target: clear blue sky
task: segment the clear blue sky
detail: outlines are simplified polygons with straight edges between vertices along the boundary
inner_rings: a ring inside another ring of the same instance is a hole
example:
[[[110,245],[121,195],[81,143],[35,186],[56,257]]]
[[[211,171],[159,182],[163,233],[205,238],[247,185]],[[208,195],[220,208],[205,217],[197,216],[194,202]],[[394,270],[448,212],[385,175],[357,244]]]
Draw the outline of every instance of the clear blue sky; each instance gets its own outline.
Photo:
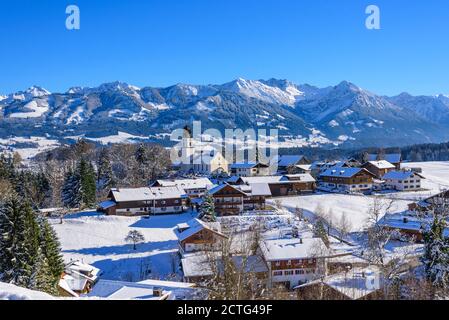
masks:
[[[445,0],[221,0],[42,0],[38,1],[2,0],[0,4],[0,93],[4,94],[27,88],[35,83],[54,92],[66,91],[70,86],[92,86],[117,80],[140,86],[166,86],[181,82],[198,84],[223,83],[239,77],[254,79],[275,77],[289,79],[297,83],[308,83],[320,86],[334,85],[343,80],[348,80],[377,93],[391,95],[406,91],[416,94],[449,93],[449,2]],[[370,3],[380,6],[382,31],[370,31],[365,28],[365,9]],[[68,31],[65,27],[65,9],[68,4],[77,4],[81,11],[81,31]]]

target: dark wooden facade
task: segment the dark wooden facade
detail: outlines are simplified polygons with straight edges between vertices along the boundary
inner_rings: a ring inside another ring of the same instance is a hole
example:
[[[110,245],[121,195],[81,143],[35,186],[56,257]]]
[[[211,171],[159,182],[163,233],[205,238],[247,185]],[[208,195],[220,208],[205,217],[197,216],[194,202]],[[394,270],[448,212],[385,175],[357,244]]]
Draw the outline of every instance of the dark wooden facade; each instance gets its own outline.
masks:
[[[327,183],[332,183],[338,185],[338,184],[345,185],[353,185],[368,184],[372,184],[375,176],[370,172],[366,170],[361,170],[356,174],[351,177],[341,176],[335,175],[337,176],[321,176],[321,181]]]
[[[235,188],[230,185],[226,185],[221,189],[213,194],[212,197],[214,198],[215,210],[218,216],[224,216],[237,215],[244,211],[244,198],[248,196],[241,191]]]
[[[396,168],[395,167],[391,168],[387,168],[383,169],[376,166],[371,163],[368,162],[363,165],[363,169],[364,168],[374,174],[377,178],[381,179],[384,175],[391,171],[396,170]]]

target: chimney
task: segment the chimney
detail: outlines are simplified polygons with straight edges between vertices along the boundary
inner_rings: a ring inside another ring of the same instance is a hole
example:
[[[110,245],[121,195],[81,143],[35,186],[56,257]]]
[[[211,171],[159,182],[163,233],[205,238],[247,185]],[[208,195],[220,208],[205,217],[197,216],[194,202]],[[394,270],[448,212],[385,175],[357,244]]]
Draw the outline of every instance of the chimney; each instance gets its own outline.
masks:
[[[153,288],[153,296],[158,297],[162,297],[163,295],[163,289],[161,288]]]

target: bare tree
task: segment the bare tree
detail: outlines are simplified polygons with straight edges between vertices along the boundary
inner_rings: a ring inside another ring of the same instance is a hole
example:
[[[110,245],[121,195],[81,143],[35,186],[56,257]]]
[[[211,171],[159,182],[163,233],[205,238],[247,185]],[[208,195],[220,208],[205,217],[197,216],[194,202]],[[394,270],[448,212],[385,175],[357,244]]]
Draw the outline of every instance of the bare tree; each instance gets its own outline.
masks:
[[[343,213],[340,219],[337,224],[336,228],[339,234],[340,240],[342,243],[344,240],[344,239],[349,233],[351,231],[352,225],[350,221],[347,217],[347,213]]]
[[[393,200],[385,200],[375,197],[368,211],[368,217],[367,221],[368,225],[367,240],[367,251],[368,259],[373,263],[383,265],[385,261],[386,252],[385,247],[392,238],[395,233],[391,230],[385,228],[379,224],[382,218],[383,217],[390,212],[394,202]]]
[[[294,214],[296,218],[300,221],[303,219],[304,215],[303,209],[298,206],[296,206]]]
[[[142,243],[146,240],[145,239],[142,233],[137,230],[131,230],[128,234],[125,239],[126,242],[134,244],[133,245],[133,250],[137,250],[137,244]]]

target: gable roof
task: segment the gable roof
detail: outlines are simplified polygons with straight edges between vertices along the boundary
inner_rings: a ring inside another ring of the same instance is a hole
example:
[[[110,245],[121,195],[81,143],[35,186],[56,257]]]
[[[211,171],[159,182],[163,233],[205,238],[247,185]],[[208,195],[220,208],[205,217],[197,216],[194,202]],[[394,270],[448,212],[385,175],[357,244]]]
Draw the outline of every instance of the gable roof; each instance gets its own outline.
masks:
[[[329,256],[330,252],[325,245],[321,238],[311,238],[301,239],[296,238],[292,239],[286,239],[266,240],[260,242],[260,248],[266,261],[273,261],[290,260]]]
[[[237,194],[238,193],[239,193],[245,196],[246,195],[245,193],[234,186],[230,185],[225,183],[217,186],[213,188],[208,191],[208,194],[213,195],[221,191],[227,187],[229,187],[235,190]]]
[[[180,190],[177,186],[173,187],[155,187],[147,188],[149,187],[139,188],[129,188],[111,189],[110,193],[113,197],[116,202],[122,202],[145,201],[165,199],[174,199],[181,198],[185,196],[184,190]]]
[[[195,179],[185,179],[163,180],[157,180],[154,185],[157,185],[163,187],[177,187],[180,189],[186,190],[193,189],[207,189],[208,187],[213,185],[209,178],[197,178]]]
[[[378,160],[376,161],[369,161],[368,164],[370,164],[379,169],[391,169],[396,168],[393,164],[385,160]]]
[[[340,169],[329,169],[322,173],[321,176],[324,177],[334,177],[351,178],[356,175],[362,172],[363,172],[367,173],[373,177],[375,177],[374,174],[363,168],[342,168]]]
[[[242,185],[237,185],[236,188],[240,190],[249,196],[271,196],[272,194],[268,184],[266,183],[252,183],[254,184]]]
[[[230,166],[231,169],[244,169],[261,168],[269,168],[269,166],[265,164],[261,163],[235,163]]]
[[[399,153],[393,153],[389,154],[386,154],[380,158],[384,158],[381,160],[385,160],[391,163],[400,163],[402,159],[402,155]],[[368,157],[368,161],[374,161],[378,160],[379,155],[377,154],[369,154]]]
[[[278,166],[281,167],[287,167],[295,165],[302,160],[306,158],[302,155],[280,155],[278,159]]]
[[[222,233],[221,232],[221,225],[218,223],[207,223],[198,219],[194,219],[187,222],[188,228],[186,228],[181,232],[178,230],[175,232],[177,236],[179,241],[181,242],[187,239],[201,231],[206,229],[212,232],[221,237],[226,238],[228,238]]]
[[[423,179],[425,179],[426,178],[422,175],[416,172],[412,171],[390,171],[384,175],[382,179],[399,180],[405,180],[410,178],[416,175]]]
[[[277,184],[299,182],[314,182],[316,181],[311,175],[306,173],[307,174],[297,174],[277,176],[265,176],[245,177],[241,177],[239,180],[246,184]]]

